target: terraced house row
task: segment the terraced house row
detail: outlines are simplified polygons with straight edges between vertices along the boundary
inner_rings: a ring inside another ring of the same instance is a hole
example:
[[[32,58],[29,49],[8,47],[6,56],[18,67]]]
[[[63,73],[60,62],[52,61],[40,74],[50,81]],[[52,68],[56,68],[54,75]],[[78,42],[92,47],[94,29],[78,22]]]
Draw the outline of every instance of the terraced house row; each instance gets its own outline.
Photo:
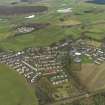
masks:
[[[57,54],[58,54],[57,50],[53,50],[48,47],[49,48],[29,48],[24,51],[18,52],[19,53],[7,52],[1,52],[0,55],[0,63],[9,65],[9,66],[15,70],[20,74],[24,76],[28,82],[33,83],[37,82],[37,80],[44,76],[48,77],[49,81],[54,85],[63,84],[61,83],[68,82],[68,77],[64,69],[63,64],[59,61],[57,59]]]

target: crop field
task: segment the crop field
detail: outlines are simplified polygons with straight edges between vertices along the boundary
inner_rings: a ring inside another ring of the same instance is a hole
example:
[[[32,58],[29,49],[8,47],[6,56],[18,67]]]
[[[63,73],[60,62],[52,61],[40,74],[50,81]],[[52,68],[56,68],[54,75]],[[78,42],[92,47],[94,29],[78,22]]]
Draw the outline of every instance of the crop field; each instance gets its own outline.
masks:
[[[33,91],[35,90],[31,88],[27,83],[23,77],[18,75],[18,73],[17,73],[13,70],[9,69],[6,65],[0,65],[0,104],[3,105],[22,105],[20,104],[25,105],[30,105],[31,102],[31,105],[37,105],[37,100],[34,93],[36,93]]]

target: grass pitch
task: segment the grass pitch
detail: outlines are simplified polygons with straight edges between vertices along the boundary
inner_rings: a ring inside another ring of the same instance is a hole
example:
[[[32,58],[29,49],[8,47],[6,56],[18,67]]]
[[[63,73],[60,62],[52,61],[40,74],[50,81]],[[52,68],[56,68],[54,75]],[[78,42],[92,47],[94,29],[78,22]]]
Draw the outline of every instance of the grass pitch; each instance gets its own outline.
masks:
[[[29,86],[23,77],[18,75],[19,74],[14,71],[10,69],[5,65],[0,65],[0,105],[37,105],[37,101],[34,93],[35,93],[33,89]]]

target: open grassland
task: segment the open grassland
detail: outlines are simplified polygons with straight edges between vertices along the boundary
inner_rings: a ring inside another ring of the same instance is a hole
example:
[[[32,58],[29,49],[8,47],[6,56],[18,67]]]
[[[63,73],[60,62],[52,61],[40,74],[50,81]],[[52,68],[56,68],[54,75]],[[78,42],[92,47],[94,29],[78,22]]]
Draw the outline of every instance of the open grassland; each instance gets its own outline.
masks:
[[[88,90],[88,91],[93,92],[94,91],[98,91],[102,89],[105,89],[105,83],[104,85],[105,78],[104,74],[105,76],[105,63],[104,63],[100,65],[98,65],[90,63],[87,63],[85,64],[80,65],[82,66],[80,71],[77,73],[76,74],[82,85],[86,87]]]
[[[81,24],[81,22],[77,20],[72,19],[68,19],[70,20],[67,20],[63,22],[59,22],[59,25],[64,26],[73,26]]]
[[[85,33],[86,31],[85,35],[86,35],[93,38],[93,39],[97,39],[100,40],[104,38],[105,30],[104,31],[105,25],[103,24],[105,20],[104,18],[105,16],[105,5],[101,5],[88,3],[82,3],[84,2],[77,3],[76,4],[74,0],[42,0],[42,1],[31,4],[24,4],[27,5],[41,5],[48,6],[48,12],[35,14],[35,18],[31,19],[25,19],[25,17],[31,15],[30,13],[28,14],[19,15],[7,16],[0,16],[1,19],[5,19],[4,20],[0,20],[0,47],[4,49],[20,50],[27,47],[40,46],[45,46],[57,41],[67,36],[72,36],[76,38],[80,37],[84,31]],[[29,23],[50,23],[50,25],[48,28],[44,29],[37,30],[31,33],[26,34],[17,36],[18,37],[14,37],[14,27],[24,24],[28,24]],[[73,12],[71,13],[63,14],[57,13],[57,10],[64,8],[73,8]],[[68,26],[69,25],[72,27],[68,27],[62,28],[62,25]],[[65,19],[63,21],[59,20],[61,19]],[[17,4],[20,5],[24,5],[22,4]],[[83,27],[85,28],[81,28],[81,26]],[[97,23],[99,24],[94,24]],[[79,26],[77,25],[80,24]]]
[[[5,65],[0,65],[0,104],[3,105],[30,105],[31,102],[31,105],[37,105],[37,100],[34,93],[36,93],[33,91],[35,90],[31,88],[27,83],[23,77],[18,75],[16,72],[10,69]]]

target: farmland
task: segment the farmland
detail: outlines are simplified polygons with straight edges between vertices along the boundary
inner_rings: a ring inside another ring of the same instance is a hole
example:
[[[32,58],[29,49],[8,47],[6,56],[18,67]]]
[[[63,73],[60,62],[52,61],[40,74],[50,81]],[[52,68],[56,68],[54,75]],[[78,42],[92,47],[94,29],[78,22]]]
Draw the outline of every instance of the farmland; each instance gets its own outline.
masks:
[[[47,0],[42,1],[31,4],[24,3],[20,4],[19,3],[16,5],[24,5],[47,6],[48,8],[48,12],[43,13],[39,13],[35,14],[35,18],[31,19],[25,19],[25,17],[30,15],[34,13],[23,14],[19,15],[19,14],[4,16],[6,15],[1,15],[0,18],[1,18],[0,23],[0,46],[3,49],[11,49],[17,51],[17,50],[21,50],[28,47],[40,46],[44,46],[49,45],[54,42],[58,41],[63,38],[68,36],[72,36],[75,38],[77,38],[81,36],[83,32],[87,32],[84,34],[86,35],[93,38],[94,39],[102,40],[104,37],[104,33],[105,33],[104,29],[105,25],[101,22],[104,22],[104,14],[105,12],[104,5],[100,6],[102,5],[87,3],[81,2],[76,4],[71,0],[71,2],[67,0],[63,1],[59,0],[55,1]],[[50,26],[45,29],[36,30],[36,31],[22,35],[23,36],[19,35],[18,37],[14,37],[15,32],[14,31],[14,27],[19,26],[23,24],[25,24],[34,23],[50,23]],[[71,13],[63,14],[57,13],[57,9],[58,10],[61,8],[67,8],[69,7],[73,8],[73,12]],[[69,25],[71,27],[68,27],[62,28],[62,25],[67,26]],[[94,24],[96,23],[101,23],[99,24]],[[80,28],[83,27],[84,27],[84,29]],[[63,18],[63,22],[62,20]]]

